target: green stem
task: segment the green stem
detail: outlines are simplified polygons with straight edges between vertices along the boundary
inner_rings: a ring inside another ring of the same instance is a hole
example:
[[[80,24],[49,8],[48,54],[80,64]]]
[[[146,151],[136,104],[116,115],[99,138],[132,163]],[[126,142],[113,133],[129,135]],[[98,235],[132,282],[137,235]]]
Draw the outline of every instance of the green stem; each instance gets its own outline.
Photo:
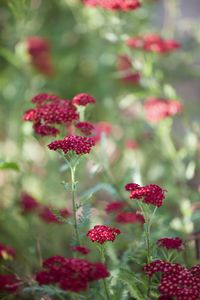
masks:
[[[78,228],[76,213],[77,209],[76,209],[75,192],[76,187],[75,174],[76,167],[74,166],[75,167],[70,167],[71,173],[72,190],[72,198],[73,210],[74,226],[76,239],[77,245],[81,246],[80,245],[80,240]]]
[[[99,247],[98,248],[100,252],[101,257],[101,261],[104,265],[105,263],[105,250],[104,245],[102,245]],[[108,288],[106,279],[103,279],[103,284],[106,296],[106,299],[109,300],[110,300],[110,297]]]

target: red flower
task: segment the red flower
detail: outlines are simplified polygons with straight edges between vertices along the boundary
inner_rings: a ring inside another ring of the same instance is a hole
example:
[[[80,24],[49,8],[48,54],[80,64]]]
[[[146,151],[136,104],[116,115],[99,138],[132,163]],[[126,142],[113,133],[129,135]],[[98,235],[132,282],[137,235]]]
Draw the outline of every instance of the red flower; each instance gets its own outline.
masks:
[[[39,94],[32,98],[32,102],[37,106],[34,108],[26,111],[23,116],[23,121],[29,121],[33,122],[33,127],[36,133],[44,136],[49,135],[56,136],[60,131],[53,126],[63,124],[66,126],[79,118],[79,116],[77,112],[77,108],[73,105],[71,101],[65,99],[61,99],[55,95],[45,94]]]
[[[20,203],[22,210],[23,213],[29,213],[34,211],[38,209],[40,205],[38,201],[33,197],[27,193],[22,193],[21,197],[21,201]]]
[[[121,233],[119,229],[113,228],[103,225],[95,225],[93,229],[89,230],[87,234],[92,242],[97,242],[101,244],[103,244],[107,241],[111,241],[113,242],[116,238],[117,235]]]
[[[91,150],[91,149],[95,144],[93,139],[88,137],[77,136],[71,135],[73,136],[68,136],[66,137],[62,140],[57,140],[53,142],[48,145],[49,149],[55,151],[59,149],[63,151],[65,154],[69,151],[74,151],[78,155],[89,153]]]
[[[107,10],[116,10],[127,11],[134,10],[140,7],[141,5],[140,1],[138,0],[82,0],[84,4],[89,5],[87,6],[101,7]]]
[[[133,72],[132,69],[132,63],[128,56],[126,55],[120,55],[118,58],[117,64],[117,68],[120,74],[120,78],[124,83],[136,85],[139,84],[140,80],[140,74],[137,72]]]
[[[26,40],[27,50],[30,56],[32,65],[41,73],[47,76],[52,75],[54,71],[54,70],[51,57],[50,49],[50,45],[47,39],[41,38],[43,37],[34,36],[32,37],[28,37]]]
[[[181,47],[181,46],[177,41],[173,40],[169,40],[161,38],[159,35],[155,34],[148,34],[142,37],[137,37],[129,38],[127,41],[127,45],[133,49],[138,48],[148,52],[154,52],[163,54],[171,52]]]
[[[16,292],[21,284],[21,281],[15,276],[17,275],[11,274],[0,274],[0,292],[8,292],[12,293]]]
[[[103,134],[106,136],[109,136],[111,134],[112,130],[112,125],[110,123],[106,122],[100,122],[94,125],[95,128],[94,129],[94,134],[93,139],[95,142],[96,143],[100,141]]]
[[[178,237],[174,238],[162,238],[157,241],[158,246],[163,247],[167,249],[170,249],[183,250],[183,243],[182,239],[181,239]]]
[[[9,258],[14,258],[16,256],[16,252],[15,249],[12,248],[6,245],[0,243],[0,258],[6,259]]]
[[[51,208],[47,207],[49,206],[41,206],[41,211],[40,209],[39,215],[40,219],[44,221],[46,223],[55,223],[60,224],[61,222],[56,215],[52,212]],[[66,218],[70,216],[70,214],[69,210],[65,209],[61,209],[57,211],[59,212],[58,213],[64,218]]]
[[[54,256],[44,261],[43,266],[43,270],[36,274],[36,280],[41,284],[57,284],[61,289],[75,292],[79,292],[88,288],[88,284],[93,281],[108,277],[109,273],[104,265],[100,263],[93,263],[83,259],[71,258],[66,258],[58,256]]]
[[[72,249],[73,250],[80,253],[85,255],[91,252],[90,251],[88,248],[87,248],[83,246],[73,246]]]
[[[125,146],[128,150],[129,149],[135,150],[139,148],[139,145],[137,141],[133,140],[128,140],[125,142]]]
[[[86,106],[91,103],[95,104],[96,102],[96,100],[90,95],[85,93],[82,93],[78,94],[75,96],[74,97],[72,100],[73,104],[81,106]]]
[[[156,123],[166,118],[174,115],[181,112],[182,110],[182,104],[179,102],[175,100],[159,99],[160,98],[149,97],[145,103],[144,105],[145,115],[146,113],[146,118],[148,121]]]
[[[114,202],[108,203],[105,209],[105,210],[107,213],[118,212],[125,206],[125,203],[124,202],[116,201]]]
[[[120,212],[122,213],[118,213],[115,220],[120,223],[125,224],[130,224],[139,223],[143,224],[145,223],[145,219],[144,218],[141,214],[136,212],[137,213],[131,212]]]
[[[177,273],[182,272],[186,270],[188,270],[187,269],[179,264],[175,264],[162,260],[156,260],[148,264],[146,264],[143,268],[144,272],[149,276],[151,277],[152,276],[156,273],[158,272],[165,273]]]
[[[84,134],[88,136],[89,135],[91,135],[95,127],[94,127],[92,123],[88,122],[79,122],[74,126],[77,128]]]
[[[160,207],[163,203],[164,198],[165,200],[164,190],[158,186],[153,184],[145,185],[147,186],[142,187],[134,183],[130,183],[125,186],[125,189],[131,192],[130,195],[130,199],[138,199],[138,200],[142,199],[145,203],[154,205],[155,206]]]

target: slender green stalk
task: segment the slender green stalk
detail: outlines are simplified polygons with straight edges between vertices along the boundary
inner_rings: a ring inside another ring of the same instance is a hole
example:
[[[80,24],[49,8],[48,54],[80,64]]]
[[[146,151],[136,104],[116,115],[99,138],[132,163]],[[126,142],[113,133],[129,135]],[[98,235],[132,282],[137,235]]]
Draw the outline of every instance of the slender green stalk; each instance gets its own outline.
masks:
[[[104,245],[102,245],[99,247],[98,248],[100,252],[101,257],[101,261],[104,265],[105,263],[105,250]],[[109,300],[110,300],[110,296],[108,288],[106,279],[101,280],[103,281],[104,291],[105,289],[106,299]]]
[[[74,225],[76,240],[77,244],[79,245],[81,244],[80,241],[79,233],[78,228],[76,213],[77,209],[76,208],[75,193],[76,187],[75,174],[76,166],[70,167],[71,172],[71,176],[72,190],[72,196],[73,212]]]

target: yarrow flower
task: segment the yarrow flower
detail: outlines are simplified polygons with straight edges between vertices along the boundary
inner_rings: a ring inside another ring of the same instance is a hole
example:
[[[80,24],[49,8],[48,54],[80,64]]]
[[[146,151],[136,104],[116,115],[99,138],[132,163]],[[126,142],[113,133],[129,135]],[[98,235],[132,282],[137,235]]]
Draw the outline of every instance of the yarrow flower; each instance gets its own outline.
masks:
[[[72,249],[73,251],[81,253],[81,254],[86,255],[91,252],[90,251],[88,248],[87,248],[83,246],[73,246]]]
[[[143,270],[144,270],[147,275],[151,277],[154,273],[161,272],[162,274],[158,288],[161,295],[159,299],[174,299],[175,296],[179,300],[186,300],[188,299],[195,300],[199,299],[200,293],[200,269],[198,264],[190,269],[184,267],[179,264],[174,264],[161,260],[156,260],[144,266]]]
[[[12,274],[0,274],[0,292],[2,292],[15,293],[18,289],[20,287],[21,283],[20,279],[17,278],[16,275]]]
[[[43,269],[36,274],[36,278],[37,282],[41,285],[46,284],[44,285],[53,284],[58,285],[62,289],[68,291],[78,292],[83,291],[87,289],[90,282],[102,279],[107,277],[110,275],[104,264],[98,263],[93,263],[89,261],[83,259],[73,258],[66,258],[59,256],[53,256],[43,262]]]
[[[96,102],[96,101],[91,95],[84,93],[79,93],[81,94],[77,94],[72,100],[72,102],[74,105],[83,106],[87,106],[89,104],[95,104]]]
[[[53,213],[52,208],[44,205],[42,206],[41,206],[40,210],[38,216],[39,214],[40,219],[46,223],[53,223],[60,224],[61,222],[57,216]],[[59,209],[58,212],[59,215],[64,218],[68,218],[70,215],[70,213],[68,209],[64,208],[65,209]]]
[[[47,136],[49,135],[54,136],[61,132],[60,130],[54,126],[64,124],[65,126],[70,124],[79,119],[79,117],[76,106],[73,105],[72,102],[66,99],[60,99],[58,96],[44,93],[37,95],[33,97],[32,101],[36,107],[32,109],[26,111],[23,116],[23,120],[33,122],[33,128],[36,133],[42,136]]]
[[[105,8],[103,9],[110,10],[114,10],[127,11],[134,10],[140,7],[141,5],[140,1],[138,0],[82,0],[83,3],[89,6],[98,7]]]
[[[31,64],[41,73],[47,76],[48,76],[52,75],[54,71],[54,67],[53,67],[51,55],[50,50],[50,45],[48,40],[44,38],[37,36],[30,36],[32,37],[28,37],[25,41],[27,49],[27,51],[29,55],[31,60]]]
[[[69,151],[73,151],[78,155],[80,155],[85,154],[90,152],[92,147],[96,144],[95,143],[93,139],[89,137],[85,137],[72,135],[66,137],[62,140],[58,140],[54,141],[48,145],[49,149],[54,151],[58,150],[62,150],[65,154],[69,152]]]
[[[89,135],[91,135],[94,130],[95,127],[94,126],[92,123],[88,122],[84,121],[86,122],[79,122],[74,126],[78,129],[84,134],[88,136]]]
[[[163,54],[171,52],[176,50],[180,48],[182,46],[177,41],[173,40],[164,39],[159,36],[160,35],[154,34],[148,34],[141,37],[136,37],[130,38],[127,40],[127,44],[130,48],[137,49],[142,49],[147,52],[154,52]]]
[[[162,99],[153,97],[149,97],[145,103],[144,106],[145,113],[146,115],[146,119],[151,122],[155,123],[159,122],[164,119],[168,117],[176,115],[176,114],[181,112],[183,108],[181,103],[175,100]]]
[[[119,212],[125,205],[125,203],[121,201],[113,201],[115,202],[108,203],[105,209],[106,212],[108,213]]]
[[[144,219],[143,215],[139,214],[141,213],[135,212],[137,213],[133,212],[120,212],[122,213],[118,213],[115,219],[117,223],[118,222],[124,224],[132,224],[139,223],[143,224],[145,223],[145,219]]]
[[[112,242],[117,238],[115,237],[121,233],[119,229],[108,227],[110,226],[102,225],[97,225],[93,227],[95,228],[89,230],[87,234],[92,242],[96,242],[102,244],[103,244],[108,241],[112,241]]]
[[[138,85],[140,81],[141,77],[139,73],[135,71],[136,72],[133,72],[133,68],[132,63],[128,56],[126,55],[121,55],[119,56],[118,57],[117,64],[117,68],[119,72],[119,77],[123,83],[135,85]]]
[[[23,213],[29,213],[34,211],[38,209],[40,205],[38,201],[33,197],[27,193],[22,193],[21,198],[20,205]]]
[[[130,199],[134,199],[143,200],[143,202],[159,207],[162,206],[163,202],[163,201],[165,198],[165,193],[164,195],[165,190],[164,190],[157,185],[153,184],[150,184],[143,187],[137,184],[133,183],[130,183],[126,185],[125,188],[127,191],[130,191]]]
[[[0,258],[4,259],[8,259],[13,258],[16,256],[16,252],[15,249],[12,248],[8,246],[1,243],[0,244]]]
[[[164,248],[168,249],[183,250],[183,243],[182,239],[181,239],[178,237],[174,238],[162,238],[157,241],[157,245]]]

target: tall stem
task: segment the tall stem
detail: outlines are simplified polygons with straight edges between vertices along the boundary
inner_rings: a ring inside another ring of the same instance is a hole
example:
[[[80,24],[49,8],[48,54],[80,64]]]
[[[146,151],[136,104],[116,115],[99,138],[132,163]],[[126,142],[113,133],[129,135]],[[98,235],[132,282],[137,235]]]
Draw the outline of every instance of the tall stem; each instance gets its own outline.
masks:
[[[103,279],[103,284],[106,296],[106,299],[109,300],[110,300],[110,297],[108,288],[106,279]],[[105,264],[105,256],[104,249],[105,251],[104,246],[105,245],[101,245],[100,249],[98,250],[100,250],[101,258],[102,263]]]
[[[74,167],[70,167],[71,173],[72,192],[72,198],[73,210],[74,226],[76,239],[77,245],[81,246],[80,245],[80,240],[78,228],[76,213],[77,209],[76,209],[75,192],[76,188],[75,173],[76,168]]]

